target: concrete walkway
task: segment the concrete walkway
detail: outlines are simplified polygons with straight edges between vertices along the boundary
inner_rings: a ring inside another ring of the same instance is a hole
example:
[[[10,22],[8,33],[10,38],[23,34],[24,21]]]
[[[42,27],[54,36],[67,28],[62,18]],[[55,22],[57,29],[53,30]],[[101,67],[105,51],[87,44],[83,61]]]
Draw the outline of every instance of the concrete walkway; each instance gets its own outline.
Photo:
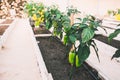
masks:
[[[30,36],[30,33],[28,23],[26,19],[18,19],[18,20],[15,27],[14,28],[11,32],[9,36],[8,37],[8,38],[4,44],[4,49],[0,50],[0,80],[42,80],[41,78],[41,74],[37,63],[37,59],[35,53],[34,46],[32,46],[33,44],[32,40]]]
[[[93,48],[91,48],[91,53],[88,59],[86,60],[89,65],[90,65],[97,70],[99,75],[104,79],[102,80],[120,80],[120,76],[119,78],[120,74],[120,70],[119,72],[120,66],[120,62],[116,62],[118,61],[115,59],[111,60],[112,55],[114,54],[117,49],[111,46],[109,46],[109,45],[104,43],[97,40],[95,40],[96,43],[99,50],[98,52],[100,60],[100,63],[98,60],[95,52]]]
[[[98,40],[95,40],[96,43],[99,50],[98,49],[98,53],[100,58],[100,63],[99,63],[97,58],[96,55],[96,54],[93,48],[91,48],[91,53],[88,59],[86,60],[88,63],[89,64],[98,71],[99,75],[103,77],[104,79],[102,80],[120,80],[120,70],[119,72],[120,66],[120,58],[114,58],[112,61],[111,58],[117,49],[118,48],[115,48],[105,43]],[[120,21],[116,21],[115,19],[111,18],[105,18],[103,21],[102,25],[103,25],[107,32],[107,35],[104,30],[100,28],[98,29],[97,34],[101,34],[108,37],[110,34],[111,33],[112,33],[116,30],[114,29],[120,28],[120,25],[119,27],[115,27],[119,24],[120,24]],[[120,40],[120,35],[118,35],[118,36],[114,38],[116,40]],[[120,45],[120,44],[116,44],[119,45]]]

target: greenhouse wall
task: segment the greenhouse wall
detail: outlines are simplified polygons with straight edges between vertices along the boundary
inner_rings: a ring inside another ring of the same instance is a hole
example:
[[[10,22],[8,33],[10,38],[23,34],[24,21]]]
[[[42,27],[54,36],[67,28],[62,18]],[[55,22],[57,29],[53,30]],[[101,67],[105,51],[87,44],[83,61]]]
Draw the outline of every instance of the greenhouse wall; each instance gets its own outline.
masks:
[[[86,13],[89,14],[89,13],[93,15],[96,15],[98,13],[97,8],[98,10],[97,4],[98,6],[98,1],[96,0],[70,0],[69,3],[69,5],[74,5],[74,7],[76,7],[82,12],[86,14]]]
[[[68,6],[68,0],[34,0],[34,2],[41,2],[45,4],[47,6],[54,5],[58,5],[61,11],[65,11],[67,6]],[[30,1],[32,0],[27,0]]]
[[[70,0],[69,3],[69,5],[73,5],[83,12],[89,14],[90,13],[94,15],[106,15],[108,10],[115,10],[119,8],[120,8],[120,3],[119,5],[120,1],[120,0]]]
[[[115,10],[119,8],[120,8],[120,0],[99,0],[99,14],[101,15],[105,15],[107,12],[107,10]]]
[[[108,10],[115,10],[119,8],[120,8],[120,4],[119,6],[120,0],[33,0],[36,2],[42,2],[46,5],[48,6],[53,4],[57,4],[62,11],[65,11],[67,6],[70,5],[68,6],[73,5],[75,7],[77,7],[82,13],[96,15],[106,15]],[[27,1],[32,1],[30,0],[29,0]]]

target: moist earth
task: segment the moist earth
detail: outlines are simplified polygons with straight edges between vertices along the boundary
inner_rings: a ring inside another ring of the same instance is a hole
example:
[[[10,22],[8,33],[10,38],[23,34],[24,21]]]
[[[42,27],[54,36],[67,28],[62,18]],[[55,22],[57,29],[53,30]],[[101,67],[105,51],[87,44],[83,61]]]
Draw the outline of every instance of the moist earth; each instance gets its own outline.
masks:
[[[10,25],[0,25],[0,35],[4,35],[3,34],[8,27]],[[7,19],[1,23],[0,24],[11,24],[13,20],[9,19]]]
[[[40,37],[35,39],[38,41],[40,41],[40,43],[38,43],[38,45],[42,54],[44,60],[49,73],[52,73],[52,75],[54,79],[55,80],[70,80],[69,78],[71,66],[68,62],[68,59],[69,58],[65,57],[67,48],[62,44],[58,38],[54,37]],[[81,67],[75,69],[73,73],[74,73],[72,79],[73,80],[95,80],[97,79],[95,79],[91,76],[86,68],[82,65],[81,66]],[[94,74],[97,75],[97,71],[96,73],[95,70],[90,67],[91,66],[86,65],[89,69],[89,70],[93,71]],[[99,77],[97,80],[100,80]],[[85,63],[84,64],[85,66]]]

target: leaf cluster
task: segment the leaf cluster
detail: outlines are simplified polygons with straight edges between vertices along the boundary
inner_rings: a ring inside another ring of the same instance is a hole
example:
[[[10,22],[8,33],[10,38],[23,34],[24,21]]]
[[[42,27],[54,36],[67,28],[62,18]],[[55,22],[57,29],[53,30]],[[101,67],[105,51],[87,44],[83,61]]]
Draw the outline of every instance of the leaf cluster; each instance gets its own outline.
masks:
[[[59,10],[58,6],[54,5],[53,5],[49,7],[46,7],[45,9],[44,16],[45,20],[44,20],[46,27],[45,25],[46,29],[54,28],[53,29],[53,34],[54,36],[58,36],[63,42],[66,46],[69,46],[70,45],[71,50],[73,50],[74,51],[77,56],[78,54],[79,61],[81,65],[89,56],[90,52],[90,47],[91,45],[94,49],[99,60],[98,52],[97,54],[98,50],[98,49],[94,41],[95,34],[95,30],[96,31],[99,26],[100,28],[100,23],[94,16],[90,15],[87,16],[83,18],[77,18],[79,22],[72,24],[74,25],[69,24],[71,23],[69,17],[71,13],[75,14],[79,12],[77,9],[75,9],[72,7],[68,9],[68,13],[67,15]],[[44,8],[43,4],[39,4],[31,3],[32,4],[28,4],[27,3],[26,8],[30,16],[34,16],[32,15],[35,14],[42,9],[44,9]],[[80,43],[78,44],[77,45],[79,46],[76,46],[76,42]]]
[[[98,50],[98,49],[96,45],[96,44],[93,39],[95,35],[95,31],[97,30],[97,26],[98,28],[100,24],[98,20],[97,22],[96,19],[94,16],[90,15],[89,15],[87,16],[82,19],[83,18],[78,18],[79,22],[80,23],[75,23],[70,27],[64,27],[65,36],[64,37],[64,43],[65,45],[70,44],[74,45],[77,43],[75,42],[79,41],[79,45],[77,46],[78,47],[74,46],[74,49],[77,56],[78,54],[80,64],[81,64],[89,57],[90,51],[90,47],[91,45],[94,49],[99,60],[98,52],[97,54]]]
[[[120,35],[120,29],[119,28],[117,29],[112,33],[109,35],[108,40],[109,42],[114,38],[118,36],[119,33]],[[113,55],[111,59],[120,57],[120,48],[117,50],[116,51],[114,55]],[[116,26],[120,26],[120,24],[118,25]]]
[[[68,26],[66,27],[70,26],[69,22],[70,24],[70,20],[67,15],[66,15],[59,10],[57,6],[53,5],[49,7],[48,7],[45,13],[45,20],[46,28],[49,29],[52,27],[55,29],[53,29],[53,33],[55,36],[59,36],[61,39],[63,36],[63,26]]]
[[[72,14],[76,14],[81,12],[76,8],[72,7],[74,6],[70,6],[68,7],[67,8],[67,15],[70,16]]]
[[[40,13],[38,12],[42,10],[46,7],[42,4],[44,3],[36,3],[32,2],[30,3],[26,3],[25,5],[25,9],[24,7],[25,11],[25,13],[26,11],[29,17],[33,16],[33,14],[37,14],[38,17],[39,15],[38,14]]]

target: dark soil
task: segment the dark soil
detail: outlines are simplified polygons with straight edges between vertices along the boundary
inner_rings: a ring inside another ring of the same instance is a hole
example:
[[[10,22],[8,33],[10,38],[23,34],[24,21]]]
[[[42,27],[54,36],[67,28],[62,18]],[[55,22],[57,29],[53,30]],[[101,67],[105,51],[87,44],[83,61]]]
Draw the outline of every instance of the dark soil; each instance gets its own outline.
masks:
[[[120,49],[120,41],[114,39],[110,42],[108,42],[108,37],[101,35],[99,35],[94,38],[105,43],[116,48]]]
[[[3,22],[0,24],[9,24],[13,22],[13,20],[12,19],[8,19]]]
[[[34,34],[50,34],[51,32],[47,30],[43,27],[38,27],[40,28],[33,28],[34,32]]]
[[[38,44],[40,49],[43,56],[43,58],[47,67],[49,73],[52,73],[54,80],[70,80],[69,77],[71,66],[68,62],[68,60],[69,59],[65,58],[67,48],[60,42],[58,38],[54,37],[40,37],[35,39],[38,39],[36,40],[41,42],[39,43]],[[85,67],[86,67],[90,70],[91,70],[98,78],[97,73],[94,68],[93,70],[88,64],[84,63],[80,68],[76,68],[74,71],[74,76],[73,74],[72,80],[101,80],[99,79],[95,79],[93,78]]]
[[[50,34],[51,32],[46,29],[45,30],[45,25],[44,24],[40,24],[39,27],[40,28],[35,28],[34,22],[35,23],[31,18],[29,18],[29,22],[32,28],[35,35],[38,34]]]
[[[3,34],[8,27],[8,25],[0,25],[0,35],[4,35]],[[4,22],[0,23],[1,24],[8,24],[12,23],[13,20],[9,19],[5,20]]]
[[[0,35],[4,35],[3,34],[8,27],[9,26],[0,26]]]
[[[54,37],[55,38],[51,37],[40,37],[36,38],[38,42],[39,41],[41,42],[39,43],[38,44],[40,49],[44,60],[47,67],[49,73],[52,73],[52,75],[54,79],[55,80],[70,80],[69,78],[70,74],[71,66],[68,62],[68,60],[65,55],[66,55],[67,48],[66,48],[58,38]],[[75,69],[73,73],[72,80],[103,80],[99,78],[97,71],[90,66],[86,63],[84,62],[81,66],[81,67]],[[114,39],[110,42],[112,43],[108,43],[108,38],[106,36],[100,35],[98,36],[96,36],[95,39],[96,39],[103,42],[116,48],[120,48],[120,41],[114,40]],[[43,27],[39,27],[41,28],[38,28],[38,30],[36,30],[35,29],[34,34],[49,34],[50,32],[44,28]],[[91,72],[92,74],[92,75],[90,74]]]

